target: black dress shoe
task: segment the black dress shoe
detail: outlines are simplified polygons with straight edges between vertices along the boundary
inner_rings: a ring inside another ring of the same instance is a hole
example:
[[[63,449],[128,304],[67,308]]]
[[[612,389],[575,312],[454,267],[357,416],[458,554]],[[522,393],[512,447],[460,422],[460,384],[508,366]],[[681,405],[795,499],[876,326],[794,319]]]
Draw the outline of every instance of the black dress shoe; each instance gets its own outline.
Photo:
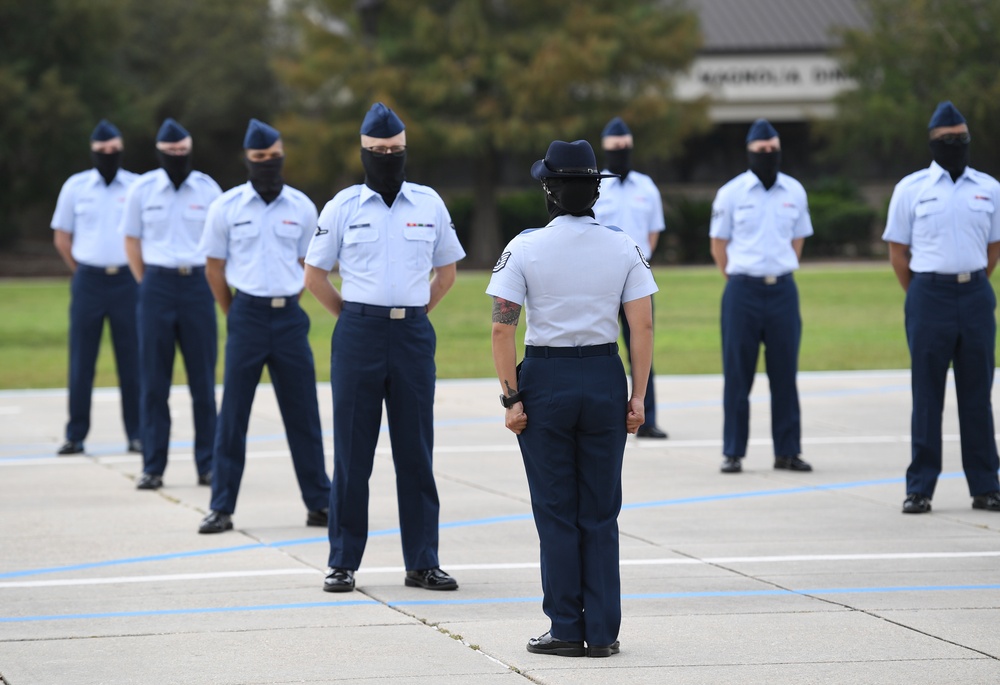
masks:
[[[588,646],[587,653],[587,657],[608,657],[612,655],[620,653],[620,645],[619,641],[615,641],[613,644],[606,646]]]
[[[775,456],[774,468],[780,470],[787,470],[801,472],[808,472],[812,471],[811,465],[804,461],[796,455],[791,456]]]
[[[162,476],[143,472],[136,482],[136,488],[142,490],[156,490],[163,486]]]
[[[725,457],[723,462],[720,468],[720,472],[725,473],[738,473],[742,471],[742,462],[741,458],[735,457]]]
[[[323,590],[327,592],[349,592],[354,590],[355,586],[354,571],[349,569],[337,568],[328,568],[324,583]]]
[[[200,486],[211,486],[212,480],[212,472],[210,471],[205,473],[199,474],[197,478],[197,484]]]
[[[994,492],[983,495],[978,495],[973,497],[972,508],[993,511],[1000,511],[1000,492]]]
[[[71,441],[67,440],[58,450],[56,455],[63,456],[72,455],[84,453],[84,446],[82,441]]]
[[[143,453],[143,449],[141,440],[137,438],[133,438],[128,441],[127,446],[127,451],[130,453],[136,453],[141,454]]]
[[[930,498],[918,493],[912,493],[907,495],[902,508],[902,513],[913,514],[918,514],[930,512],[932,507]],[[973,505],[975,507],[975,499]]]
[[[544,654],[569,657],[580,657],[585,656],[587,652],[582,641],[565,641],[559,640],[551,636],[550,631],[536,638],[530,638],[526,646],[528,652],[539,654]]]
[[[450,575],[438,568],[432,568],[423,570],[411,571],[407,571],[404,582],[406,586],[415,587],[419,587],[430,590],[454,590],[458,588],[458,584]]]
[[[306,525],[316,527],[327,527],[328,523],[328,508],[324,508],[319,510],[309,510],[307,513]]]
[[[639,427],[636,433],[637,437],[645,438],[664,439],[668,438],[668,434],[653,424],[652,426],[644,425]]]
[[[211,534],[220,533],[233,529],[233,525],[230,514],[212,510],[201,522],[198,532],[201,534]]]

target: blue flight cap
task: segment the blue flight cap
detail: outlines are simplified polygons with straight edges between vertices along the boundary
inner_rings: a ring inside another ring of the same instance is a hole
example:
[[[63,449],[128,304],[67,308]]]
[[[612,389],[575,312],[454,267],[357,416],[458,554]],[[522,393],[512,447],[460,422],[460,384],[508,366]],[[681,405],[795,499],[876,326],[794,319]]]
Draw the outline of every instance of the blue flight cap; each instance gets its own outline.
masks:
[[[185,128],[172,118],[167,117],[164,121],[159,130],[157,135],[156,142],[175,143],[191,136]]]
[[[370,109],[363,120],[360,131],[361,135],[384,139],[394,137],[405,129],[405,125],[395,113],[381,102],[376,102]]]
[[[930,120],[928,126],[928,130],[940,127],[945,127],[954,126],[966,123],[966,120],[951,101],[944,101],[939,103]]]
[[[609,121],[604,128],[601,134],[602,138],[610,136],[620,136],[631,135],[631,132],[626,124],[621,118],[616,116]]]
[[[552,178],[619,178],[618,174],[604,174],[600,172],[592,146],[586,140],[578,140],[571,143],[557,140],[550,144],[544,159],[536,161],[531,168],[531,177],[540,180]]]
[[[765,118],[758,118],[751,126],[748,132],[746,139],[747,144],[757,140],[768,140],[772,138],[778,137],[778,133],[770,123]]]
[[[91,142],[102,142],[121,137],[121,133],[117,127],[106,119],[102,119],[96,126],[93,131],[90,138]]]
[[[261,150],[265,150],[273,145],[280,137],[280,132],[276,129],[265,123],[254,118],[251,118],[245,135],[243,147],[246,149]]]

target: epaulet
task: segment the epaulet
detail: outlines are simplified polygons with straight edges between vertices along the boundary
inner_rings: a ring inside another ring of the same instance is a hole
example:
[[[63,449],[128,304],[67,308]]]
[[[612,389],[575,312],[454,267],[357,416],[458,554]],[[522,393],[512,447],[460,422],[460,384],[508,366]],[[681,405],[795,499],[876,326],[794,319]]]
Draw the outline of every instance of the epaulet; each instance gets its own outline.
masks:
[[[542,230],[539,228],[530,228],[522,230],[519,234],[520,235],[525,235],[532,232],[539,230]]]
[[[616,226],[612,225],[602,225],[606,228],[616,232],[620,232],[624,233],[624,231],[620,228]]]

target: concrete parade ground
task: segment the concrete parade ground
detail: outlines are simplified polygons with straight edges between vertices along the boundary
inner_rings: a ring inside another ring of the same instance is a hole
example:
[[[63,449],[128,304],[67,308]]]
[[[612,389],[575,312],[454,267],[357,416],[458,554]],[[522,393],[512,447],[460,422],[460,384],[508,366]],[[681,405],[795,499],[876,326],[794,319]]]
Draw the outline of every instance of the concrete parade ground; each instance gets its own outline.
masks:
[[[198,486],[191,452],[192,426],[187,387],[174,388],[171,460],[160,491],[137,491],[132,481],[142,468],[140,456],[126,453],[116,390],[97,390],[85,456],[55,457],[66,417],[66,391],[0,391],[0,682],[5,685],[371,683],[414,685],[829,683],[983,684],[1000,678],[1000,513],[973,510],[961,468],[954,389],[946,401],[944,470],[929,515],[902,515],[903,475],[909,462],[910,388],[908,371],[799,374],[806,458],[816,471],[795,474],[772,469],[767,379],[759,376],[754,388],[750,450],[742,474],[721,475],[722,380],[717,376],[658,377],[659,424],[671,434],[667,441],[628,439],[624,471],[624,506],[620,517],[623,608],[620,654],[609,658],[564,658],[527,653],[525,642],[549,629],[541,605],[537,541],[517,441],[503,426],[496,380],[441,381],[437,391],[435,468],[441,503],[440,558],[461,588],[443,594],[404,586],[389,435],[384,429],[371,481],[370,538],[355,593],[329,594],[321,590],[328,549],[325,529],[307,527],[271,386],[259,388],[251,420],[246,471],[231,533],[199,536],[196,529],[209,504],[209,489]],[[328,464],[333,430],[329,383],[318,385]]]

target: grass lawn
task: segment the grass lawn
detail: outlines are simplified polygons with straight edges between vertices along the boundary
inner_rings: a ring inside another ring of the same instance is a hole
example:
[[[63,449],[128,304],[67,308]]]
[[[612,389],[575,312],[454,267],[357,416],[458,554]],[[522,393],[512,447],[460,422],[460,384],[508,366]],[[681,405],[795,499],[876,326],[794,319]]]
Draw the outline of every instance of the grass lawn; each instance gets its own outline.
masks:
[[[804,329],[800,362],[801,370],[835,370],[907,368],[909,364],[902,313],[904,295],[887,262],[855,264],[806,264],[796,277],[799,285]],[[66,383],[69,278],[56,280],[0,280],[0,347],[3,351],[3,363],[0,367],[0,389],[64,387]],[[654,365],[657,374],[693,374],[720,373],[719,305],[724,281],[713,267],[656,268],[655,273],[660,290],[655,299],[656,331]],[[456,285],[431,316],[438,336],[437,366],[439,378],[492,377],[494,373],[490,351],[491,300],[484,293],[490,272],[460,271]],[[307,292],[302,301],[312,319],[311,342],[314,350],[319,380],[329,379],[329,341],[335,322]],[[116,385],[109,335],[106,330],[98,363],[96,386]],[[220,353],[217,377],[221,383],[225,326],[220,316]],[[175,382],[184,383],[183,365],[178,357],[175,367]]]

